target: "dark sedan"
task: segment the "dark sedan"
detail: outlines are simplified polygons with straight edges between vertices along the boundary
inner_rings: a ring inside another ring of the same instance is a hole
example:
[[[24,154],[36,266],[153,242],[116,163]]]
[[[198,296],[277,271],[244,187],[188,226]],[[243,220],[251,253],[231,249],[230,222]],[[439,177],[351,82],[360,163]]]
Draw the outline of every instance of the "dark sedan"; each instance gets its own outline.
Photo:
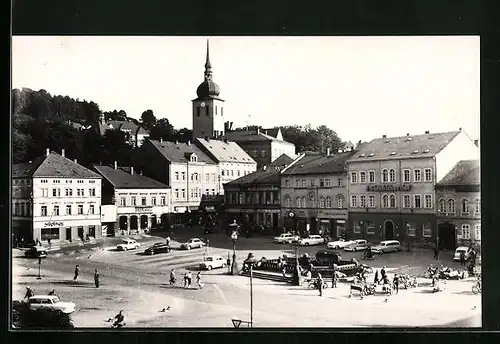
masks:
[[[46,258],[47,256],[47,252],[45,248],[41,246],[36,246],[32,247],[25,252],[25,257],[30,258]]]
[[[171,250],[170,246],[165,243],[157,243],[152,246],[148,248],[145,250],[145,254],[154,255],[154,254],[163,253],[169,253]]]

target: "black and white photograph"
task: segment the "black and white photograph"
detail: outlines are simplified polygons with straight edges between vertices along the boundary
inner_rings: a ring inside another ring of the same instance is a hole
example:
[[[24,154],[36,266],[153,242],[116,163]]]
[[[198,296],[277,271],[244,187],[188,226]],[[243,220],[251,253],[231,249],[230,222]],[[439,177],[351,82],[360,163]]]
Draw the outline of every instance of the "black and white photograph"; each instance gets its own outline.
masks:
[[[12,125],[11,212],[11,330],[71,329],[288,328],[389,328],[482,327],[481,287],[480,38],[476,36],[12,36],[11,114]]]

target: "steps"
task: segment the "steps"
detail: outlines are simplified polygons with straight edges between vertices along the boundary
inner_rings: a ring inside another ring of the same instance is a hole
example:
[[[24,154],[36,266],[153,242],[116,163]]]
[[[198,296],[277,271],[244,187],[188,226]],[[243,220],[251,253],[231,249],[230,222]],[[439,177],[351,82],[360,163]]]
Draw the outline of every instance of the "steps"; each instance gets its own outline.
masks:
[[[291,283],[293,278],[289,277],[284,277],[281,275],[271,273],[257,272],[253,271],[253,278],[263,279],[266,280],[270,280],[278,282]],[[250,277],[250,272],[241,272],[240,274],[241,276]]]

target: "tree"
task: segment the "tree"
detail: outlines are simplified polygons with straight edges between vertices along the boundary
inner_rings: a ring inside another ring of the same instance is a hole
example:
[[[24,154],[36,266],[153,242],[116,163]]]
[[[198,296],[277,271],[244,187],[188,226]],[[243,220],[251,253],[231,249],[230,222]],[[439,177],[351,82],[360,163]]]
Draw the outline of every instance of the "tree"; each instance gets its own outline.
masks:
[[[143,112],[141,116],[141,122],[144,128],[148,130],[149,131],[153,130],[152,129],[156,124],[157,120],[152,110],[147,110]]]
[[[162,139],[166,141],[174,141],[176,136],[176,131],[172,125],[169,122],[167,118],[163,118],[158,120],[157,120],[156,124],[150,131],[150,138],[154,140],[157,140]]]
[[[176,141],[185,142],[192,140],[192,130],[191,130],[187,128],[183,128],[178,130],[177,130],[174,137]]]

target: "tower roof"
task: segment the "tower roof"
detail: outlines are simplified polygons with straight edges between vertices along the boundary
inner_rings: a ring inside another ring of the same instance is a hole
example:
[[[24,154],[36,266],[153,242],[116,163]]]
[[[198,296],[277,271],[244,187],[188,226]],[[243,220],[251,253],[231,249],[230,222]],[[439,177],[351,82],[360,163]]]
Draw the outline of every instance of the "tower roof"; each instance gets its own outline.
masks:
[[[220,89],[218,85],[212,80],[212,68],[209,56],[209,42],[207,39],[207,47],[205,67],[204,77],[204,81],[198,86],[197,91],[198,98],[211,98],[218,97],[220,93]]]

